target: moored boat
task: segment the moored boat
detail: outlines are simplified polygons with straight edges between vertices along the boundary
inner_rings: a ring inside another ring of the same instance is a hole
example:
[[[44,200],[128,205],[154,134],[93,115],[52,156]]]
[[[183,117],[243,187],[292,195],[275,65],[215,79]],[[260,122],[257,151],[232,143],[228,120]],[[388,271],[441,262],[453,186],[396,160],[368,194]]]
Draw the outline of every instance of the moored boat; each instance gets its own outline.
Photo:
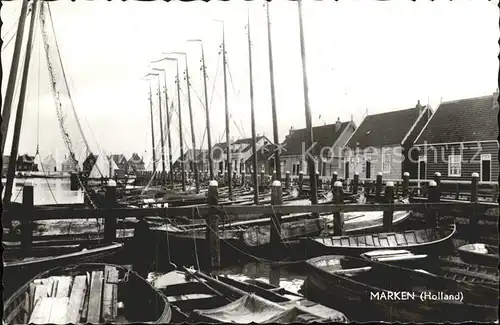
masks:
[[[155,323],[168,323],[171,319],[172,311],[169,303],[162,294],[134,272],[124,267],[116,265],[94,263],[96,264],[81,264],[59,268],[54,268],[43,272],[34,277],[20,288],[9,298],[4,302],[4,324],[48,324],[89,323],[93,324],[106,323],[120,323],[124,324],[144,322]]]
[[[462,246],[458,248],[458,252],[461,259],[465,262],[473,264],[487,265],[488,266],[497,267],[499,263],[499,252],[498,247],[481,243],[474,243]]]
[[[497,301],[488,301],[480,294],[473,292],[472,287],[468,284],[436,276],[424,271],[418,271],[387,264],[376,265],[363,259],[334,255],[328,255],[307,260],[310,272],[301,290],[308,297],[317,297],[319,300],[344,311],[350,319],[358,321],[429,322],[454,321],[492,321],[497,319],[498,308]]]

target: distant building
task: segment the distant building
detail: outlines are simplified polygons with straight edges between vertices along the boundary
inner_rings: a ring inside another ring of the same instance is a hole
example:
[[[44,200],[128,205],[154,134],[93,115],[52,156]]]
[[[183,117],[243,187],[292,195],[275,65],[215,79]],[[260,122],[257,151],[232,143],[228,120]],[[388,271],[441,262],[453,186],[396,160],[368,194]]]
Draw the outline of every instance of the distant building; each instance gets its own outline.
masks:
[[[38,164],[35,163],[35,156],[31,156],[27,154],[23,154],[18,157],[16,163],[16,171],[38,171]]]
[[[111,178],[115,177],[116,171],[118,170],[118,166],[114,162],[112,159],[110,159],[104,155],[95,155],[91,153],[83,163],[83,171],[85,176],[91,178],[100,178],[102,177],[107,178]]]
[[[61,163],[61,171],[64,172],[69,173],[76,172],[77,170],[77,166],[73,160],[69,157],[67,157],[67,159],[65,155],[65,160]]]
[[[138,172],[146,171],[145,170],[145,164],[143,160],[137,153],[133,153],[130,159],[128,160],[127,165],[127,173],[132,174]]]
[[[52,154],[49,154],[41,163],[40,170],[46,172],[46,173],[55,172],[57,171],[57,163],[55,159]]]
[[[333,172],[337,172],[339,176],[343,174],[344,168],[342,161],[342,149],[346,142],[356,129],[354,121],[342,122],[338,119],[336,123],[313,127],[313,144],[310,148],[306,146],[308,139],[308,133],[306,128],[296,130],[290,129],[289,135],[284,139],[280,153],[282,172],[290,171],[291,175],[297,175],[302,171],[306,177],[308,174],[308,168],[307,164],[308,158],[308,153],[310,153],[315,157],[316,170],[323,176],[332,176]]]
[[[208,171],[208,158],[206,149],[188,149],[184,154],[183,160],[179,157],[173,164],[174,170],[181,170],[182,164],[183,162],[186,171],[194,171],[194,164],[197,163],[197,168],[199,172],[203,172]],[[162,170],[158,166],[161,166],[161,161],[157,166],[157,170]],[[166,161],[166,167],[168,170],[168,161]]]
[[[266,174],[271,174],[274,170],[275,166],[274,161],[274,154],[277,147],[275,144],[269,143],[256,150],[258,151],[256,152],[257,158],[257,174],[264,170]],[[246,170],[251,171],[253,168],[253,154],[245,161]]]
[[[120,177],[124,177],[127,170],[127,162],[128,164],[126,157],[122,154],[114,154],[109,157],[114,161],[114,163],[117,165],[118,169],[116,172],[118,174],[115,176]]]
[[[441,103],[425,127],[414,142],[415,151],[418,155],[418,179],[432,179],[435,172],[441,172],[441,179],[470,181],[472,173],[478,173],[481,181],[496,181],[499,176],[499,143],[497,138],[499,133],[498,120],[499,109],[498,102],[498,90],[492,95],[458,100]]]
[[[411,151],[415,139],[432,115],[432,109],[427,106],[422,106],[418,100],[417,105],[413,108],[370,115],[366,116],[349,140],[345,146],[344,161],[346,168],[346,175],[352,179],[354,172],[358,172],[361,179],[376,179],[378,173],[382,172],[384,179],[403,179],[403,172],[410,172],[410,178],[416,178],[417,174],[416,152]]]

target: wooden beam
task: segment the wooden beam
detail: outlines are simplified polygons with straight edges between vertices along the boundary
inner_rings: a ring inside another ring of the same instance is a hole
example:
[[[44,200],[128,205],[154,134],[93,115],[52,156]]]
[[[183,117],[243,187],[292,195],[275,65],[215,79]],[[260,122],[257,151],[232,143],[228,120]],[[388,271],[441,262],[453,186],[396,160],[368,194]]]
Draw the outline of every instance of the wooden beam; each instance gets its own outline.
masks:
[[[91,285],[89,299],[87,317],[87,323],[100,324],[101,308],[102,297],[103,281],[103,271],[93,271],[91,278]]]
[[[66,313],[66,318],[68,323],[72,324],[76,324],[80,322],[81,313],[83,309],[87,288],[87,283],[86,285],[87,280],[85,275],[75,277],[69,300],[69,301]]]

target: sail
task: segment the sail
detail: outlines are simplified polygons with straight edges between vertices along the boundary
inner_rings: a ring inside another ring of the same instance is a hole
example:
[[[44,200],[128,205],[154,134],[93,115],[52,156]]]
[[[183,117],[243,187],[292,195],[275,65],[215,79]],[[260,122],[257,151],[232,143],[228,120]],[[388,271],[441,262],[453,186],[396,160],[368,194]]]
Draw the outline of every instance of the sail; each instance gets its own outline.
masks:
[[[98,155],[96,161],[93,166],[89,176],[91,178],[100,178],[101,176],[105,178],[112,178],[114,177],[116,172],[119,168],[118,167],[114,161],[109,159],[103,155]],[[111,163],[111,167],[110,169],[110,165]]]

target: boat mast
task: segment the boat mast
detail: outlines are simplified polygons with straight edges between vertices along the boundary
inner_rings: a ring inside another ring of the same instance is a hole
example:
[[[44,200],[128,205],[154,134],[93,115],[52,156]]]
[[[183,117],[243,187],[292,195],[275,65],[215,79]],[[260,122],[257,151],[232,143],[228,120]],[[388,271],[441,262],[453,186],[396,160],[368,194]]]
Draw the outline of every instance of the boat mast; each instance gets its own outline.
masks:
[[[256,137],[255,123],[254,104],[253,79],[252,59],[251,40],[250,19],[248,10],[247,17],[247,32],[248,42],[249,58],[250,92],[251,119],[252,145],[253,155],[252,164],[254,173],[252,173],[252,177],[254,185],[254,204],[259,205],[259,190],[257,178],[257,160]]]
[[[271,99],[272,110],[273,126],[273,140],[276,147],[274,155],[276,176],[277,180],[281,181],[281,168],[280,149],[279,144],[280,146],[278,131],[277,116],[275,94],[274,78],[273,55],[272,50],[271,27],[269,9],[269,2],[266,3],[267,19],[268,48],[269,58],[270,79]]]
[[[156,156],[155,147],[154,132],[153,113],[152,94],[151,80],[149,80],[149,93],[150,113],[151,124],[152,140],[152,145],[153,173],[156,173]]]
[[[180,150],[180,158],[179,160],[181,164],[181,169],[182,187],[182,191],[186,191],[185,169],[184,160],[183,162],[184,156],[183,142],[182,131],[182,113],[181,108],[180,89],[179,68],[177,59],[171,59],[176,61],[177,67],[176,79],[177,89],[178,110],[179,120],[179,128]]]
[[[227,164],[228,194],[229,200],[232,200],[232,168],[230,140],[229,119],[228,99],[227,92],[227,69],[226,64],[227,66],[225,43],[225,32],[224,23],[222,20],[222,35],[223,33],[222,42],[223,66],[224,93],[225,107],[225,112],[226,134],[227,154],[226,158],[227,160]]]
[[[161,75],[157,74],[156,75],[158,78],[158,94],[159,112],[160,132],[161,149],[162,163],[162,171],[164,176],[165,170],[166,172],[165,159],[164,136],[163,131],[163,121],[162,117],[161,92],[161,85],[160,76]],[[164,179],[161,180],[164,181]]]
[[[19,98],[14,129],[13,139],[7,174],[5,193],[3,203],[6,207],[10,203],[12,192],[18,149],[23,116],[25,99],[26,95],[29,67],[32,50],[33,36],[35,24],[35,20],[37,13],[37,1],[34,0],[32,4],[31,16],[30,21],[28,37],[27,41],[26,52],[23,69]]]
[[[302,0],[298,0],[299,22],[300,41],[301,49],[301,56],[302,64],[304,97],[305,111],[306,127],[307,133],[306,142],[307,148],[311,148],[313,141],[313,133],[311,111],[309,103],[309,93],[307,75],[306,67],[305,46],[303,29],[302,8]],[[317,182],[315,172],[315,162],[310,153],[307,158],[310,182],[311,200],[311,204],[318,204],[317,191]]]
[[[21,49],[24,32],[24,28],[27,14],[28,4],[28,0],[22,0],[22,5],[21,10],[16,36],[14,51],[12,59],[10,72],[5,95],[4,107],[2,112],[1,135],[2,133],[1,153],[3,157],[11,113],[11,109],[17,75]]]
[[[170,170],[169,175],[172,189],[174,188],[173,171],[173,162],[172,153],[170,126],[171,127],[170,121],[170,117],[168,105],[168,95],[167,86],[166,71],[164,70],[164,74],[165,96],[165,107],[167,122],[167,138],[169,157],[169,166]]]
[[[208,158],[209,166],[210,180],[214,180],[214,171],[212,155],[211,150],[212,150],[211,137],[210,120],[208,103],[207,82],[207,78],[205,60],[204,53],[203,44],[200,39],[201,51],[202,67],[204,78],[204,92],[205,102],[206,124],[207,139],[208,153]]]

